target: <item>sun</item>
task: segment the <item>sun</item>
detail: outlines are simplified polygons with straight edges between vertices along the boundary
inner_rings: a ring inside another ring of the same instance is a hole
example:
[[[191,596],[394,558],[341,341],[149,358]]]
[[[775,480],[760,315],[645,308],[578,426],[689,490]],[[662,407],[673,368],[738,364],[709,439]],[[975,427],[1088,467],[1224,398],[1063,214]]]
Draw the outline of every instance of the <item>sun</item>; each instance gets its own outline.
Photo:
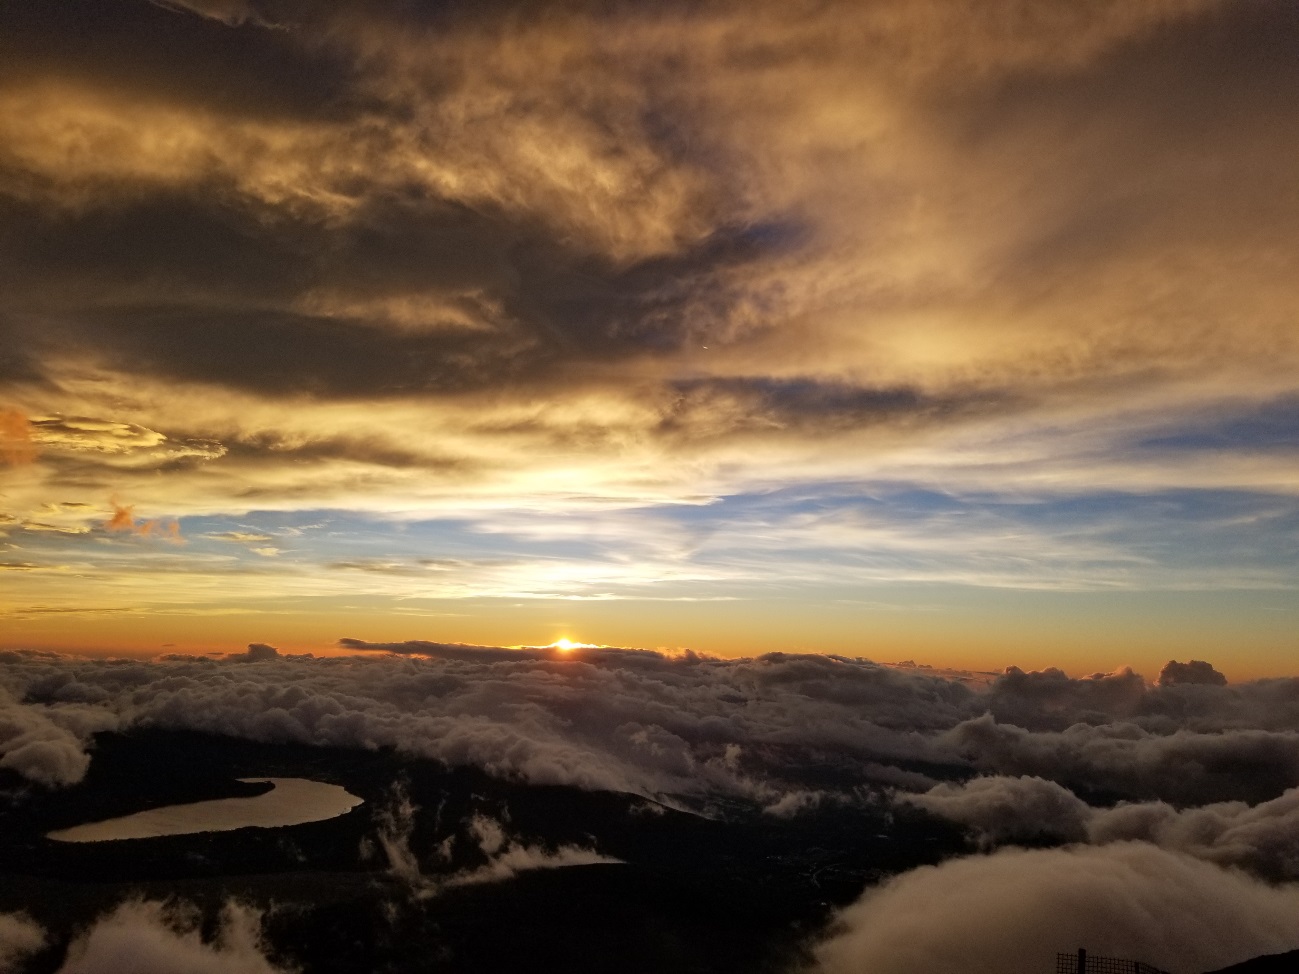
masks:
[[[568,653],[580,649],[595,649],[600,648],[598,644],[588,643],[572,640],[567,637],[562,637],[542,648],[552,649],[564,653]]]

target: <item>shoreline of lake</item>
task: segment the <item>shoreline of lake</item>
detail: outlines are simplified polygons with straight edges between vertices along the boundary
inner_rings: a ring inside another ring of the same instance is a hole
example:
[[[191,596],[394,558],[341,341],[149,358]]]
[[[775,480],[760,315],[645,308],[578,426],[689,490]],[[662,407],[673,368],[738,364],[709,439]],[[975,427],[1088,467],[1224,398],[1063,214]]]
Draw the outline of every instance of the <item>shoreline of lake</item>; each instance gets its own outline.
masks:
[[[365,801],[340,786],[301,778],[237,778],[246,783],[270,782],[273,788],[258,796],[229,798],[166,806],[105,820],[52,831],[45,838],[60,842],[83,843],[182,835],[234,830],[247,827],[276,828],[321,821],[345,814]]]

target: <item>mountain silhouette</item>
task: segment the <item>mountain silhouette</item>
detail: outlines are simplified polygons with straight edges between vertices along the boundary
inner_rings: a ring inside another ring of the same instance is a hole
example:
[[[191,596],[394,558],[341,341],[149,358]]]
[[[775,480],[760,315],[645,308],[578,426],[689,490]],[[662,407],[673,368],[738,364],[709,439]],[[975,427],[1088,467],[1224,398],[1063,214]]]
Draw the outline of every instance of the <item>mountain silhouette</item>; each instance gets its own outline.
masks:
[[[1290,974],[1299,969],[1299,950],[1293,950],[1288,952],[1261,956],[1205,974]]]

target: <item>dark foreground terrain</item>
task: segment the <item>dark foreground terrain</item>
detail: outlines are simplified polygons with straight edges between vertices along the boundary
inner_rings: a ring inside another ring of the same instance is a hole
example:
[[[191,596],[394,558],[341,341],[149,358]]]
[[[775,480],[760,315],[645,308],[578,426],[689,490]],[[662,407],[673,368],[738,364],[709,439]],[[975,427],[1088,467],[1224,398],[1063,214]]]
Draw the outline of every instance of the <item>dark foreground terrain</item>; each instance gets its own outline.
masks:
[[[950,855],[964,847],[959,833],[918,813],[899,813],[865,798],[859,806],[816,809],[785,820],[742,805],[682,811],[635,796],[519,784],[394,754],[254,743],[191,733],[148,731],[98,736],[90,772],[81,785],[49,792],[7,777],[0,782],[0,912],[23,911],[49,931],[47,947],[27,959],[24,974],[56,971],[78,932],[122,901],[177,899],[197,906],[206,935],[215,933],[222,907],[232,898],[265,911],[265,949],[271,960],[307,972],[493,972],[497,971],[754,972],[787,970],[802,958],[836,905],[847,903],[878,878]],[[178,803],[256,794],[269,786],[234,780],[262,776],[303,777],[342,785],[365,802],[339,818],[290,827],[82,844],[53,842],[43,836],[53,829]],[[511,871],[502,864],[537,861],[566,847],[617,861]]]

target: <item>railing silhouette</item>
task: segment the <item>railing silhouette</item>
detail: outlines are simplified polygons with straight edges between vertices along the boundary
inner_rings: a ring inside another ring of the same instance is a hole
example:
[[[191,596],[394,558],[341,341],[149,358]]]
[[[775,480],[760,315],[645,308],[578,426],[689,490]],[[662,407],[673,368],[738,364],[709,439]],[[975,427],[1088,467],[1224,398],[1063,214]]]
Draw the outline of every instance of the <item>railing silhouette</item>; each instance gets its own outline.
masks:
[[[1140,961],[1089,955],[1085,949],[1080,949],[1075,953],[1057,953],[1055,970],[1056,974],[1169,974],[1160,969]]]

